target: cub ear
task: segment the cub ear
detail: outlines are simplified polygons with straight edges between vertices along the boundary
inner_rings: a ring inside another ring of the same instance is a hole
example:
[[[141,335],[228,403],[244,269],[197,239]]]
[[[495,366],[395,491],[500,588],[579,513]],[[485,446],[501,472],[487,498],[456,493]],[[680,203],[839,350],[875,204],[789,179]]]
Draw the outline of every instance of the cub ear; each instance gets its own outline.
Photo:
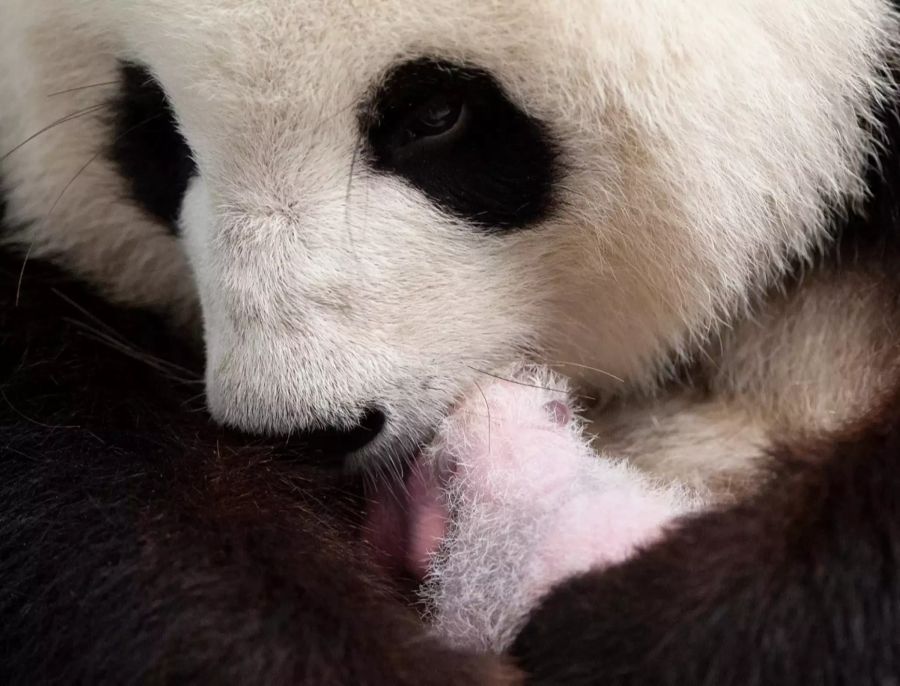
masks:
[[[110,102],[112,129],[107,154],[127,181],[131,198],[155,218],[175,232],[183,198],[190,179],[198,172],[190,148],[179,130],[175,113],[161,85],[145,66],[124,61],[120,66],[121,86],[119,92]]]

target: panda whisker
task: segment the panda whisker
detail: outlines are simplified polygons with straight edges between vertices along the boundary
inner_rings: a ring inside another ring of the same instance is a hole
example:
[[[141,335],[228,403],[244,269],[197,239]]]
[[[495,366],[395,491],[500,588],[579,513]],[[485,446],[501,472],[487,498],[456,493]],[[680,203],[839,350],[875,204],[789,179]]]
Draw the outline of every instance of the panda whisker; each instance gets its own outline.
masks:
[[[64,196],[69,189],[75,182],[86,170],[93,163],[107,151],[105,149],[101,149],[93,155],[88,160],[76,173],[63,188],[52,205],[48,213],[46,218],[51,217]],[[157,113],[150,117],[129,128],[121,134],[113,139],[113,142],[118,142],[130,134],[144,126],[159,118],[164,115]]]
[[[36,239],[30,242],[24,256],[21,268],[17,280],[16,292],[14,302],[14,307],[18,309],[20,302],[20,298],[25,274],[25,270],[35,244]]]
[[[115,86],[120,84],[120,81],[116,80],[100,82],[65,89],[52,92],[47,94],[48,98],[86,90],[96,88],[108,86]]]
[[[150,354],[126,342],[120,341],[96,331],[83,323],[73,321],[72,323],[79,326],[95,340],[119,351],[133,358],[143,362],[177,382],[189,385],[203,384],[203,380],[194,376],[191,372],[163,359]],[[175,372],[181,372],[180,376]]]
[[[482,387],[476,382],[474,382],[477,389],[482,397],[485,407],[487,415],[488,452],[488,456],[492,456],[492,418],[490,405]]]
[[[572,367],[595,372],[609,378],[622,384],[627,383],[624,379],[612,373],[600,368],[580,363],[565,361],[543,361],[542,363],[549,367]]]
[[[92,335],[93,339],[111,346],[134,358],[148,363],[152,362],[154,367],[176,378],[175,373],[179,374],[182,378],[177,379],[183,383],[192,384],[202,383],[202,379],[189,369],[145,352],[140,349],[121,334],[107,325],[83,307],[56,289],[54,289],[54,293],[64,301],[104,330],[80,320],[69,318],[65,319]]]
[[[84,329],[83,335],[92,340],[105,345],[114,350],[145,364],[149,367],[159,372],[171,380],[186,385],[194,385],[203,383],[202,380],[186,378],[173,372],[172,365],[166,361],[149,354],[135,347],[114,339],[79,321],[66,318],[67,322]]]
[[[325,116],[316,123],[312,130],[313,136],[317,135],[323,126],[335,118],[357,105],[355,101],[341,107],[329,115]]]
[[[205,402],[202,407],[196,408],[189,407],[200,400],[204,399],[206,394],[205,391],[190,397],[184,400],[181,404],[187,411],[192,412],[201,412],[206,409]]]
[[[359,256],[356,247],[351,218],[351,200],[353,188],[354,174],[359,154],[360,146],[358,141],[354,148],[348,175],[347,186],[345,196],[345,208],[344,217],[351,250],[358,268],[360,262]]]
[[[498,374],[490,372],[467,365],[468,368],[478,373],[506,382],[522,386],[563,394],[568,394],[569,390],[542,386],[537,384],[532,384],[514,379],[508,378]]]
[[[15,407],[6,394],[2,387],[0,387],[0,396],[11,411],[29,423],[40,427],[52,430],[63,430],[80,429],[80,425],[51,425],[41,422],[30,417]]]
[[[106,103],[99,103],[71,113],[60,118],[42,128],[9,150],[0,157],[0,162],[4,161],[19,150],[29,143],[58,126],[89,115],[106,108]]]
[[[374,468],[368,468],[363,471],[363,477],[367,490],[374,493],[378,493],[382,486],[386,486],[387,495],[397,504],[401,506],[408,491],[408,487],[402,475],[402,471],[396,461],[395,456],[391,456],[386,459],[377,462]]]
[[[46,221],[51,217],[64,196],[77,179],[84,173],[89,166],[105,153],[105,149],[101,149],[88,160],[64,186],[50,208],[45,218]],[[0,158],[0,163],[14,152],[44,132],[55,126],[75,118],[79,117],[107,106],[103,104],[88,108],[90,111],[83,111],[77,115],[72,115],[57,122],[34,135]],[[25,271],[34,243],[32,242],[25,255],[17,284],[15,307],[19,303]],[[160,114],[156,114],[130,128],[115,138],[114,142],[119,141],[131,133],[161,116]]]
[[[315,124],[311,126],[310,133],[311,138],[316,138],[324,125],[356,105],[356,102],[352,102],[343,106],[318,120]],[[310,151],[306,151],[298,162],[300,168],[304,167],[308,164]]]
[[[397,492],[393,489],[398,489],[399,493],[405,496],[408,495],[408,486],[403,477],[402,469],[399,461],[394,455],[385,462],[388,474],[388,481],[392,486],[391,491],[393,496],[397,498]]]
[[[107,333],[116,336],[121,337],[115,329],[105,323],[71,298],[58,289],[52,289],[52,292],[63,301],[94,322],[99,326],[106,330]]]

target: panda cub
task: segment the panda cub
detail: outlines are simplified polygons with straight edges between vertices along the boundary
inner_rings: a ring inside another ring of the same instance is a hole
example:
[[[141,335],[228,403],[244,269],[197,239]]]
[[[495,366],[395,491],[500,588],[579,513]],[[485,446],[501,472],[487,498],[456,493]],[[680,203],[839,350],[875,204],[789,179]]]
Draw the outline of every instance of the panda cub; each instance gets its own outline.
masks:
[[[5,203],[4,353],[0,562],[3,668],[12,680],[138,681],[187,679],[327,683],[421,683],[423,672],[448,682],[773,684],[891,682],[900,672],[893,636],[900,618],[897,440],[898,223],[898,8],[892,0],[584,1],[294,3],[287,0],[145,0],[5,0],[0,23],[0,165]],[[380,477],[401,472],[458,401],[522,358],[566,377],[591,403],[584,418],[597,452],[627,461],[634,473],[702,498],[707,507],[629,560],[563,581],[529,614],[504,654],[481,657],[433,640],[384,587],[359,535],[362,504],[351,477],[320,473],[325,463]],[[148,308],[189,341],[203,338],[203,372],[149,320],[120,308]],[[213,428],[197,411],[204,403],[224,430]]]

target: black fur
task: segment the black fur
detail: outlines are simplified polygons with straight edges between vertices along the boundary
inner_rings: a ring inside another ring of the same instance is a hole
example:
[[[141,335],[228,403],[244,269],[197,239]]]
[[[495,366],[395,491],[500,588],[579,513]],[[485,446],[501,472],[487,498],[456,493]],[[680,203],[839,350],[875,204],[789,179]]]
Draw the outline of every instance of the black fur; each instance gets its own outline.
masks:
[[[151,215],[164,223],[175,233],[183,197],[196,168],[190,148],[181,134],[172,109],[164,91],[147,69],[136,64],[126,63],[121,66],[121,89],[110,105],[112,116],[111,142],[108,153],[129,185],[132,198]]]
[[[555,183],[560,172],[556,148],[545,127],[513,104],[496,81],[484,71],[440,61],[424,59],[403,64],[392,70],[362,114],[362,127],[368,140],[370,164],[374,169],[402,177],[445,210],[489,231],[520,229],[545,218],[555,205]],[[422,116],[428,113],[432,103],[452,109],[458,115],[452,128],[434,136],[423,135]]]
[[[0,254],[0,684],[252,683],[257,684],[430,684],[499,682],[503,675],[496,660],[457,654],[426,638],[418,622],[377,576],[358,534],[360,504],[356,487],[318,466],[323,457],[295,448],[292,462],[275,459],[273,446],[225,433],[212,425],[203,412],[197,360],[169,337],[153,317],[111,307],[43,264],[29,263],[18,306],[14,304],[22,258]]]
[[[888,685],[900,680],[900,405],[896,402],[884,421],[859,436],[827,447],[786,450],[779,456],[787,464],[757,499],[726,511],[700,516],[637,558],[606,571],[588,574],[567,582],[551,593],[516,641],[513,651],[533,684],[676,685],[709,686]]]
[[[900,154],[900,106],[896,97],[883,102],[878,118],[878,146],[866,174],[866,182],[870,195],[863,211],[859,213],[851,213],[849,220],[843,223],[838,222],[838,239],[835,243],[836,253],[839,260],[865,259],[888,264],[892,269],[900,254]],[[890,78],[900,85],[900,65],[891,71]],[[900,12],[900,1],[894,3]]]

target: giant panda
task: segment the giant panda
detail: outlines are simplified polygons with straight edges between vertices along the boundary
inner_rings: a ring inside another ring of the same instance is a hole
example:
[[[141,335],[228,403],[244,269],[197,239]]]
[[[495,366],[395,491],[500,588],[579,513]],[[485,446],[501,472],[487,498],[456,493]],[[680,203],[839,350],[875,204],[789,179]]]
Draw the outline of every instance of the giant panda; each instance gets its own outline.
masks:
[[[403,2],[4,0],[0,24],[0,168],[4,200],[1,562],[2,675],[12,682],[258,681],[265,683],[514,683],[691,684],[893,683],[900,673],[894,637],[900,616],[898,480],[896,228],[898,13],[890,0],[607,1]],[[632,559],[564,582],[542,601],[506,654],[481,656],[448,648],[419,625],[358,538],[360,504],[351,475],[396,473],[466,388],[522,356],[557,369],[585,389],[596,445],[656,477],[703,494],[711,506]],[[203,365],[160,332],[166,327],[203,356]]]

